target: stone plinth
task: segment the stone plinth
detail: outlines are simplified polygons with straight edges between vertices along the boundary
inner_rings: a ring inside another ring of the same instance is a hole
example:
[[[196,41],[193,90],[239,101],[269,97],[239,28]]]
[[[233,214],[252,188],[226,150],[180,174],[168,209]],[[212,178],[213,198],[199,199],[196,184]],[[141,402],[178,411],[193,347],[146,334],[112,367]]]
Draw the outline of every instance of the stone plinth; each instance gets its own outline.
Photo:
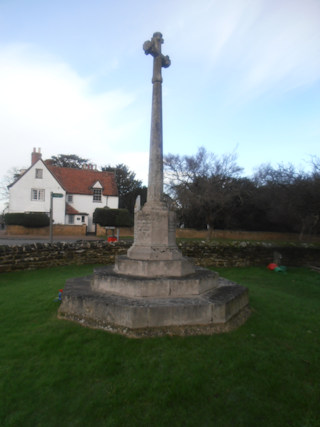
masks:
[[[153,277],[153,278],[123,275],[116,273],[111,265],[103,268],[95,268],[91,285],[93,290],[104,293],[110,293],[116,295],[120,295],[128,297],[159,297],[163,298],[170,297],[189,297],[203,294],[209,290],[215,289],[218,285],[219,281],[219,277],[217,273],[203,268],[197,268],[196,272],[186,277],[170,277],[170,274],[166,277]]]
[[[195,270],[193,265],[185,257],[177,260],[133,260],[127,257],[128,256],[117,256],[115,263],[114,271],[120,274],[131,276],[148,277],[150,278],[155,277],[165,277],[169,276],[182,277],[194,273]]]
[[[134,236],[134,243],[128,251],[127,256],[121,256],[116,258],[115,265],[115,271],[119,274],[146,277],[163,277],[174,276],[179,277],[186,276],[195,272],[195,267],[190,261],[183,257],[176,244],[176,217],[174,212],[169,210],[165,204],[161,202],[156,203],[152,202],[145,205],[142,210],[135,213]]]
[[[134,259],[180,259],[181,256],[176,245],[176,217],[174,212],[169,210],[167,206],[163,203],[146,203],[142,210],[135,213],[134,234],[134,243],[128,252],[128,257]],[[168,251],[162,251],[161,248],[168,248]],[[150,250],[150,247],[155,248],[154,250]]]
[[[183,296],[169,297],[129,297],[115,294],[111,292],[99,292],[93,289],[91,285],[92,277],[70,278],[66,283],[63,294],[63,301],[59,310],[59,318],[75,321],[85,326],[102,329],[110,332],[119,333],[132,337],[140,337],[168,335],[194,335],[227,332],[238,327],[246,321],[250,313],[248,306],[248,292],[246,288],[224,279],[219,279],[216,288],[201,294],[187,297]]]

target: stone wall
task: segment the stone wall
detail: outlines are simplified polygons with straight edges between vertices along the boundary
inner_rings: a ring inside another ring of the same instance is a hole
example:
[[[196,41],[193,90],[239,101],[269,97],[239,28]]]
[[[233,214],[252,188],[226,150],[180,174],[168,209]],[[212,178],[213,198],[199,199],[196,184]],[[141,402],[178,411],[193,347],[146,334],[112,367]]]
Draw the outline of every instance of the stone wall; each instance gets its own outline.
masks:
[[[211,230],[210,239],[249,240],[260,241],[299,242],[301,240],[301,236],[297,233],[264,232],[254,231],[221,230]],[[208,230],[184,229],[177,228],[176,231],[176,238],[189,238],[208,239]],[[124,228],[119,228],[120,237],[127,236],[134,236],[134,228]],[[305,235],[302,240],[306,242],[320,242],[320,235]],[[106,236],[106,229],[97,225],[97,235],[102,236]]]
[[[287,242],[292,241],[297,242],[301,239],[298,233],[259,232],[251,231],[223,230],[213,230],[210,235],[210,239],[250,240],[263,241],[278,241]],[[20,226],[6,226],[6,235],[22,235],[45,236],[49,236],[49,227],[39,228],[27,228]],[[86,225],[63,225],[57,224],[53,226],[53,232],[55,236],[62,236],[75,235],[84,236],[86,233]],[[176,229],[176,238],[191,238],[208,239],[208,231],[204,230],[186,229]],[[96,228],[96,235],[99,237],[104,237],[112,234],[112,230],[107,231],[105,227],[101,227],[97,223]],[[120,227],[119,232],[120,237],[129,236],[134,236],[134,228]],[[320,235],[305,235],[302,241],[311,242],[320,242]]]
[[[111,244],[105,241],[78,241],[71,243],[62,242],[52,243],[36,243],[27,245],[5,246],[7,245],[0,246],[0,272],[4,272],[18,270],[26,270],[74,264],[78,265],[85,264],[109,264],[114,262],[114,258],[116,254],[125,253],[131,244],[125,242],[117,244]]]
[[[16,236],[18,235],[25,236],[25,235],[34,237],[39,236],[49,236],[50,232],[50,227],[32,228],[28,228],[23,226],[17,225],[6,225],[6,235],[11,236]],[[53,226],[53,236],[82,236],[86,235],[86,224],[80,225],[69,225],[57,224]]]
[[[204,243],[206,242],[185,242],[179,245],[184,255],[194,259],[195,264],[205,267],[214,266],[221,267],[266,266],[280,255],[281,265],[288,266],[320,265],[320,245],[311,244],[289,243],[285,245],[280,245],[276,243],[266,242],[240,241],[238,242],[234,241],[228,243],[224,242],[220,243],[214,242]]]
[[[191,242],[181,242],[179,247],[184,255],[193,259],[195,264],[206,267],[210,266],[221,267],[265,266],[273,261],[275,252],[281,253],[282,257],[281,264],[287,266],[320,265],[320,247],[312,244],[291,244],[284,246],[268,243],[240,242],[221,243]],[[0,272],[7,272],[17,270],[26,270],[73,264],[79,265],[84,264],[112,264],[116,254],[125,254],[130,246],[131,242],[110,243],[102,241],[79,241],[72,243],[37,243],[21,246],[0,246]]]
[[[298,233],[290,233],[250,231],[224,230],[220,230],[212,230],[210,234],[210,239],[220,239],[243,240],[270,241],[280,241],[285,242],[292,241],[296,242],[300,241],[301,237]],[[207,239],[209,234],[207,230],[183,229],[177,229],[176,234],[177,238],[196,238]],[[302,240],[308,242],[320,242],[320,235],[305,235]]]

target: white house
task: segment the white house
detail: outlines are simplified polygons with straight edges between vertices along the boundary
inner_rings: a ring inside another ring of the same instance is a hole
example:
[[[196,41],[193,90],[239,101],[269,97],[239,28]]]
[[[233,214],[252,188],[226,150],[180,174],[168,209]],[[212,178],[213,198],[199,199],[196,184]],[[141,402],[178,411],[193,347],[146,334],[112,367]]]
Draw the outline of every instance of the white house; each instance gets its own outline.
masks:
[[[53,209],[53,218],[54,224],[73,224],[77,225],[86,224],[88,232],[95,232],[95,224],[93,224],[93,213],[97,207],[101,207],[118,208],[119,199],[115,177],[113,172],[103,172],[96,170],[91,164],[81,169],[67,168],[53,166],[49,160],[43,161],[40,149],[34,149],[31,158],[31,166],[18,177],[18,179],[9,186],[9,191],[10,195],[8,213],[27,212],[43,212],[49,214],[50,208],[51,193],[62,195],[62,197],[52,197]]]

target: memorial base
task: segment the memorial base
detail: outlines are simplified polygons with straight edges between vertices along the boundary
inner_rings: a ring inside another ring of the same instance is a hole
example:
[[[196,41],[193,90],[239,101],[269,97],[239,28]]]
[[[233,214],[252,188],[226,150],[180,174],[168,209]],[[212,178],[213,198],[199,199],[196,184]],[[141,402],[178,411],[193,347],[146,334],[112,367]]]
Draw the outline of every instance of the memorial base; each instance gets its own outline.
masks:
[[[101,329],[114,333],[118,333],[132,337],[140,337],[170,335],[205,335],[230,331],[244,323],[250,314],[247,288],[219,277],[217,274],[205,269],[197,269],[188,289],[182,289],[178,293],[185,291],[187,295],[172,295],[169,289],[174,289],[179,279],[174,278],[146,280],[148,285],[144,286],[140,277],[132,278],[127,283],[122,283],[123,291],[127,296],[115,293],[119,283],[126,278],[119,277],[113,282],[116,273],[110,271],[109,280],[107,271],[97,271],[91,276],[69,279],[65,285],[62,302],[58,314],[59,318],[77,322],[84,326]],[[150,294],[152,289],[166,289],[163,295],[151,296],[139,296],[137,291],[132,292],[129,288],[130,282],[134,288],[149,289]],[[212,280],[213,287],[208,290],[208,281]],[[100,288],[102,274],[104,286]],[[116,284],[115,289],[111,289],[112,283]]]

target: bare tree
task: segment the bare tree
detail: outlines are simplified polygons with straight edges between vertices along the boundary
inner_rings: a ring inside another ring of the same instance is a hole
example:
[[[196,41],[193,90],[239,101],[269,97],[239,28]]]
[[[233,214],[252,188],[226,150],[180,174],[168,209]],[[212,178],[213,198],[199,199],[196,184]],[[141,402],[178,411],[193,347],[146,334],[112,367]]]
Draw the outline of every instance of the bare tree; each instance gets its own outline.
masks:
[[[320,177],[320,157],[318,156],[313,155],[311,156],[311,160],[310,162],[313,168],[313,174],[315,175],[319,175]]]
[[[258,199],[263,208],[268,221],[277,229],[284,231],[292,231],[299,232],[301,239],[306,233],[309,234],[316,232],[319,224],[320,202],[320,196],[319,192],[320,178],[319,174],[315,172],[311,174],[296,170],[294,166],[290,164],[287,166],[280,164],[277,168],[267,165],[262,165],[257,171],[254,178],[256,184],[258,188]]]
[[[234,153],[224,155],[220,158],[211,153],[208,153],[202,146],[194,156],[183,156],[168,154],[164,159],[165,182],[166,190],[175,201],[180,211],[181,218],[185,217],[189,214],[196,214],[199,219],[201,217],[210,230],[214,229],[218,217],[235,196],[237,191],[237,186],[235,186],[235,180],[239,177],[242,170],[238,165],[236,161],[237,155]]]
[[[8,186],[17,180],[21,174],[24,169],[18,169],[17,167],[13,167],[8,170],[6,174],[3,178],[0,184],[0,200],[4,200],[6,205],[8,205],[9,199],[9,191]]]

